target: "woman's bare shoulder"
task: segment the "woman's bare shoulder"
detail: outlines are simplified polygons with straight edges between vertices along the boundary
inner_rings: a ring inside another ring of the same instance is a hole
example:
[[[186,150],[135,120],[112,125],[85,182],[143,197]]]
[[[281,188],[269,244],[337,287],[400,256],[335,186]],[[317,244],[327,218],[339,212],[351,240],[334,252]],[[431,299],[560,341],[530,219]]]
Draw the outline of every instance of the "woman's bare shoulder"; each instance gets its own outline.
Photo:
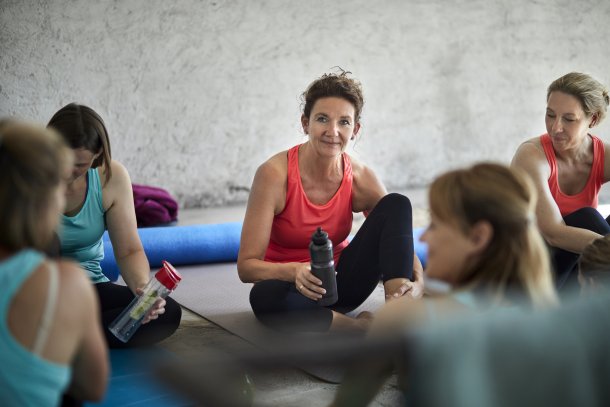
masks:
[[[287,175],[288,161],[288,151],[283,151],[274,155],[260,165],[257,170],[256,174],[256,178],[259,179],[261,178],[266,181],[276,181],[285,179]]]
[[[67,290],[73,295],[78,297],[89,296],[93,293],[92,288],[92,284],[86,273],[78,264],[73,261],[65,259],[56,261],[57,268],[59,272],[62,287]]]
[[[535,137],[527,140],[520,144],[512,160],[512,166],[521,167],[527,171],[531,171],[533,170],[540,171],[546,168],[547,159],[539,137]]]

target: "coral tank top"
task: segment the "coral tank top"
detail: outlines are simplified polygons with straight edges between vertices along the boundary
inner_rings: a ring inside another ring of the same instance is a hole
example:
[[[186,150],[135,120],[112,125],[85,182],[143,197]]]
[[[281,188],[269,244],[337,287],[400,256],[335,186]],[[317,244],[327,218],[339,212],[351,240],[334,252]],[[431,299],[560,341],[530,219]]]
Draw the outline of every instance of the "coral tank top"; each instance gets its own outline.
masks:
[[[332,198],[326,203],[322,205],[316,205],[309,201],[303,189],[298,162],[299,145],[291,148],[288,152],[288,163],[286,201],[283,211],[274,217],[269,243],[264,260],[277,263],[294,262],[310,262],[309,245],[312,234],[320,226],[326,231],[333,244],[335,265],[341,253],[348,244],[347,238],[352,226],[353,215],[352,210],[352,182],[353,178],[351,162],[347,154],[343,152],[343,177],[340,187]]]
[[[551,193],[560,210],[562,216],[565,216],[575,211],[584,207],[590,207],[597,208],[598,202],[598,194],[603,183],[604,179],[604,145],[601,139],[595,136],[590,136],[593,142],[593,162],[590,174],[586,184],[582,191],[574,195],[569,195],[565,194],[560,190],[558,182],[558,173],[555,153],[553,147],[551,138],[547,133],[539,137],[551,170],[548,182]]]

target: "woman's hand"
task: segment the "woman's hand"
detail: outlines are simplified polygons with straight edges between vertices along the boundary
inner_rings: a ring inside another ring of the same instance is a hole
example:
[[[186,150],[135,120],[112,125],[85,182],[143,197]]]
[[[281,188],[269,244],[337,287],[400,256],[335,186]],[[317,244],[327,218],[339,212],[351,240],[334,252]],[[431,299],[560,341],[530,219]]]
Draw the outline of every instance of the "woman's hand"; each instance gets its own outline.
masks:
[[[161,315],[165,313],[166,300],[162,298],[158,298],[143,320],[142,324],[145,324],[151,321],[157,319]],[[143,288],[136,288],[136,293],[139,297],[144,293]]]
[[[415,282],[408,281],[404,284],[406,285],[403,295],[405,294],[410,297],[416,299],[417,299],[422,297],[424,292],[424,285],[422,280],[421,282],[416,280]]]
[[[322,286],[322,281],[320,280],[311,273],[310,265],[306,263],[297,263],[295,275],[295,285],[298,291],[303,295],[315,301],[321,298],[327,292]]]
[[[407,279],[393,279],[387,281],[384,283],[385,297],[386,301],[392,300],[406,296],[417,299],[422,297],[424,290],[424,286],[423,281],[416,279],[416,281],[411,281]]]

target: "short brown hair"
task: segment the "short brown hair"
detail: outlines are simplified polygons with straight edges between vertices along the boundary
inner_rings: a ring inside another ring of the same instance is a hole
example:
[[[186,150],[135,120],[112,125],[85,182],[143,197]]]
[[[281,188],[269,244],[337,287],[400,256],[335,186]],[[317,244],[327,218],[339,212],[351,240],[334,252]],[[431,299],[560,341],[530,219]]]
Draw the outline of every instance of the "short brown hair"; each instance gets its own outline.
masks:
[[[105,183],[111,178],[111,149],[107,129],[101,116],[88,106],[70,103],[56,112],[50,120],[47,126],[57,131],[64,139],[69,146],[73,149],[83,148],[95,154],[101,152],[101,155],[94,160],[92,164],[92,168],[96,168],[104,164],[106,173]]]
[[[597,114],[598,118],[595,124],[599,124],[605,117],[610,100],[608,90],[605,86],[589,75],[583,73],[571,72],[557,79],[551,83],[547,90],[547,100],[552,92],[557,91],[571,95],[577,98],[580,102],[584,112],[587,116],[591,116]]]
[[[61,138],[53,131],[37,126],[4,119],[0,124],[0,195],[0,245],[11,252],[29,247],[39,250],[45,250],[52,239],[52,230],[45,230],[41,219],[46,213],[49,203],[61,181],[62,173],[71,164],[68,158],[71,153]]]
[[[352,73],[341,69],[339,73],[328,73],[313,81],[302,94],[303,114],[305,117],[309,118],[314,105],[318,99],[329,97],[338,97],[346,100],[353,105],[355,112],[354,122],[359,122],[361,113],[364,103],[361,83],[354,79],[348,76]]]

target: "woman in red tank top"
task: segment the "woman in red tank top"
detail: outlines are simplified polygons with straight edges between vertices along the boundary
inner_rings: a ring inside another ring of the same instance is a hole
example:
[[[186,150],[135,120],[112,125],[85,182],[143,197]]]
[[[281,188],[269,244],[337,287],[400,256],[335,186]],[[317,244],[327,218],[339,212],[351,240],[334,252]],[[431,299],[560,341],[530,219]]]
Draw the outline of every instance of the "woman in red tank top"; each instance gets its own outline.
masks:
[[[303,94],[304,106],[301,122],[308,141],[275,155],[258,168],[252,186],[242,232],[238,261],[238,273],[244,283],[255,283],[250,294],[250,301],[256,317],[266,325],[284,330],[325,331],[329,329],[363,329],[368,323],[368,318],[353,318],[343,315],[362,304],[382,279],[387,297],[421,296],[423,283],[423,269],[413,250],[411,207],[407,198],[398,194],[389,194],[370,168],[351,158],[345,151],[349,143],[358,135],[363,98],[360,84],[343,72],[339,74],[327,74],[314,81]],[[316,304],[325,291],[310,270],[309,242],[317,226],[326,230],[333,244],[337,280],[338,302],[326,307]],[[350,243],[347,239],[351,229],[353,212],[363,212],[369,216]]]
[[[538,189],[539,197],[536,214],[539,228],[547,243],[552,247],[553,261],[558,286],[570,285],[576,282],[576,265],[579,255],[588,244],[604,235],[610,233],[609,219],[604,219],[597,211],[598,195],[601,185],[610,179],[610,160],[604,160],[610,152],[610,146],[597,137],[589,134],[589,129],[600,123],[605,116],[609,102],[608,89],[588,75],[580,73],[569,73],[554,81],[547,90],[546,127],[548,133],[527,141],[520,146],[513,159],[512,165],[525,169],[532,177]]]

